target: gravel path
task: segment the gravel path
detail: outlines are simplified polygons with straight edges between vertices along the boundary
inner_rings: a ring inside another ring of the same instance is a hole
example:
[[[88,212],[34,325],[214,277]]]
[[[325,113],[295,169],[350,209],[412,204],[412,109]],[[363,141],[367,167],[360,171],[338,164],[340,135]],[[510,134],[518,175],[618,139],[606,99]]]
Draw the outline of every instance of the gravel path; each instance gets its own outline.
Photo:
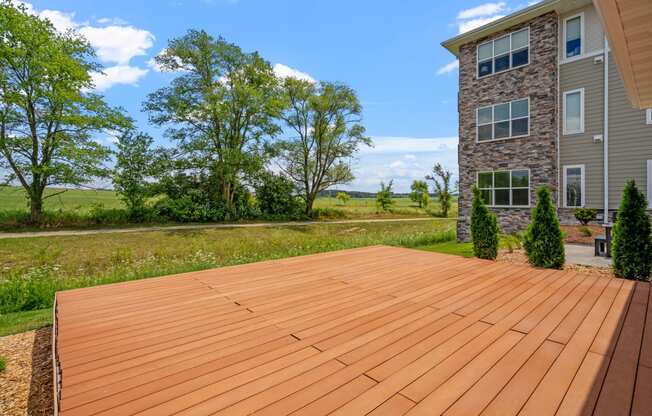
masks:
[[[3,337],[0,337],[0,355],[6,359],[6,370],[0,374],[0,413],[4,416],[44,416],[53,414],[53,397],[51,347],[51,325],[40,329]]]
[[[0,232],[0,239],[39,237],[73,236],[116,233],[129,233],[155,231],[165,231],[188,230],[204,229],[237,228],[272,227],[295,226],[302,226],[322,224],[349,224],[362,223],[395,222],[425,221],[442,220],[455,220],[455,218],[447,218],[422,217],[418,218],[371,219],[325,221],[315,221],[263,223],[221,224],[203,224],[171,226],[162,226],[104,229],[78,230],[43,231],[31,232]]]

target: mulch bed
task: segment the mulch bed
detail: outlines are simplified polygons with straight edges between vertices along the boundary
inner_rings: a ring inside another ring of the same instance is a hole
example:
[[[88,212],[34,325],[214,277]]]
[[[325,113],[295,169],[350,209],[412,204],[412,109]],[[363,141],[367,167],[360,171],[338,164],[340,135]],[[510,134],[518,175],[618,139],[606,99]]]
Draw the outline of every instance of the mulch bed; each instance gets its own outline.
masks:
[[[605,232],[603,227],[598,225],[588,225],[585,227],[591,231],[591,235],[589,236],[584,235],[579,229],[583,226],[571,225],[562,225],[561,228],[564,233],[565,238],[564,239],[566,243],[575,244],[593,245],[594,241],[597,236],[604,235]]]
[[[0,374],[0,409],[3,416],[25,415],[36,416],[53,415],[53,397],[51,347],[51,337],[52,327],[48,326],[37,330],[8,336],[0,337],[0,355],[6,359],[6,370]]]

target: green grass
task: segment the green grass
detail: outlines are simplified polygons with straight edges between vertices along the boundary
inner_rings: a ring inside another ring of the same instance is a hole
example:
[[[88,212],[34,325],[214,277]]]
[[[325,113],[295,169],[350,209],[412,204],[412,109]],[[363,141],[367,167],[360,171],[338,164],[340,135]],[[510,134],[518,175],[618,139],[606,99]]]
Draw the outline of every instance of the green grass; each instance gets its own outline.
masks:
[[[6,360],[5,358],[0,356],[0,373],[4,372],[6,368]]]
[[[474,256],[472,243],[458,243],[454,241],[447,242],[439,243],[417,247],[422,250],[447,254],[457,255],[469,258]]]
[[[432,201],[428,208],[419,208],[417,204],[413,202],[408,198],[393,198],[394,204],[389,212],[377,212],[375,198],[353,198],[345,204],[333,197],[322,197],[315,200],[315,208],[320,209],[329,210],[334,209],[342,212],[344,218],[349,218],[402,217],[400,216],[411,217],[431,216],[439,214],[439,205],[436,201]],[[453,203],[448,217],[457,217],[457,204]]]
[[[63,193],[46,199],[44,203],[44,208],[51,211],[58,210],[69,211],[88,212],[94,204],[101,204],[108,209],[113,209],[126,208],[115,192],[110,190],[92,190],[68,189]],[[16,187],[0,186],[0,210],[27,210],[28,206],[28,201],[25,193],[22,188]],[[54,194],[64,189],[49,188],[46,192],[46,196]]]
[[[46,308],[46,309],[0,314],[0,337],[4,336],[36,329],[48,325],[52,323],[52,308]]]
[[[446,241],[444,242],[431,244],[418,247],[417,248],[422,250],[462,256],[467,258],[474,257],[473,249],[473,245],[471,242],[465,243],[459,243],[455,241]],[[499,241],[499,248],[509,250],[517,249],[521,247],[521,240],[519,236],[509,235],[501,235]]]

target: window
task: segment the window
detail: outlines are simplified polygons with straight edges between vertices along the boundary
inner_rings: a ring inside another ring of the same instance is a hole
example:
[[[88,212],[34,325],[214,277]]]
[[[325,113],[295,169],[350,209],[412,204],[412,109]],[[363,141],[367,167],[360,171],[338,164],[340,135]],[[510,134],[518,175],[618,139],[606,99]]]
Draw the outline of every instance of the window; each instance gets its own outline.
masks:
[[[576,90],[570,91],[564,93],[563,102],[564,109],[563,130],[563,134],[575,134],[584,132],[584,89],[580,89]]]
[[[525,65],[529,63],[529,27],[502,37],[482,44],[477,47],[478,77],[481,77],[500,72]]]
[[[646,123],[648,124],[652,124],[652,109],[647,109],[646,112]]]
[[[510,171],[502,171],[482,172],[478,173],[477,183],[482,197],[485,203],[490,206],[521,207],[525,207],[529,206],[529,170],[512,170]]]
[[[529,98],[486,107],[478,108],[476,116],[477,142],[520,137],[529,135]]]
[[[564,166],[564,195],[565,207],[573,208],[576,207],[583,207],[585,204],[585,186],[584,165]]]
[[[565,57],[568,58],[576,57],[581,55],[583,48],[582,44],[583,24],[582,25],[583,15],[579,14],[568,18],[565,21],[564,32],[564,38],[565,42],[564,46],[565,50]]]
[[[652,160],[647,160],[647,173],[646,177],[647,181],[647,191],[648,209],[652,209]]]

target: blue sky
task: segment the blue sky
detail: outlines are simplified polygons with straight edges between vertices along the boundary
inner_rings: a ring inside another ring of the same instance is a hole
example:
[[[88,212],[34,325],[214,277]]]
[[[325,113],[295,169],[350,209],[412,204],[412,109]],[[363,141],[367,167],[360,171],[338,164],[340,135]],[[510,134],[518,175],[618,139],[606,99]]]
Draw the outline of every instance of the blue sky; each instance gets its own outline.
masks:
[[[523,1],[504,2],[408,0],[404,1],[284,0],[206,0],[112,1],[33,0],[27,4],[33,12],[48,18],[60,29],[74,28],[88,38],[105,68],[105,75],[96,77],[96,86],[111,104],[124,107],[137,121],[139,127],[166,144],[161,132],[147,124],[147,115],[141,112],[141,105],[147,94],[168,83],[174,75],[159,72],[150,60],[166,46],[168,39],[183,35],[188,28],[204,29],[215,36],[221,36],[249,51],[256,50],[276,67],[279,74],[292,74],[320,80],[345,82],[356,90],[363,105],[364,125],[375,143],[375,148],[362,150],[354,164],[356,180],[345,188],[376,192],[381,180],[395,179],[395,191],[407,191],[413,179],[422,179],[436,161],[457,173],[457,69],[454,57],[439,44],[443,40],[525,6]]]

